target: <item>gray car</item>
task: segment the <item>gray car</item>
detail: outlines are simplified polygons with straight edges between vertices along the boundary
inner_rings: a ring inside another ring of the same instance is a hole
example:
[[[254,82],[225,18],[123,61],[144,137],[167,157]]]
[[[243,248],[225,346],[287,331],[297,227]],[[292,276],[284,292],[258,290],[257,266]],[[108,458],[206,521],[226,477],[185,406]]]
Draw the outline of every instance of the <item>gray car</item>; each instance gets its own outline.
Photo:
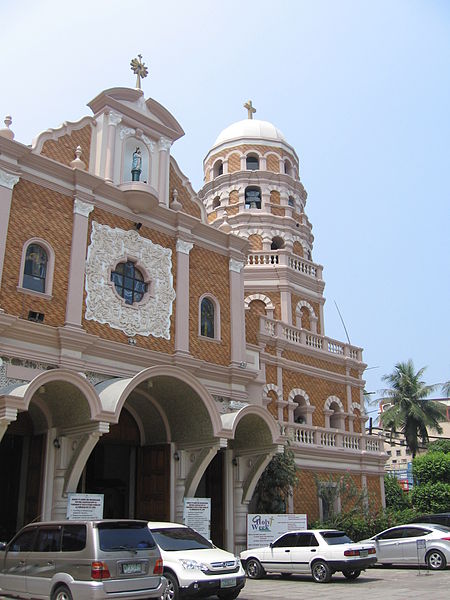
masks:
[[[70,600],[139,599],[160,598],[165,591],[166,581],[163,575],[163,565],[159,550],[147,526],[147,521],[127,520],[99,520],[95,521],[69,521],[33,523],[23,528],[0,552],[0,593],[5,596],[24,599]]]
[[[450,528],[442,525],[423,523],[415,523],[389,528],[360,543],[373,543],[376,547],[378,562],[386,565],[395,563],[404,564],[425,564],[432,570],[445,569],[450,560]]]

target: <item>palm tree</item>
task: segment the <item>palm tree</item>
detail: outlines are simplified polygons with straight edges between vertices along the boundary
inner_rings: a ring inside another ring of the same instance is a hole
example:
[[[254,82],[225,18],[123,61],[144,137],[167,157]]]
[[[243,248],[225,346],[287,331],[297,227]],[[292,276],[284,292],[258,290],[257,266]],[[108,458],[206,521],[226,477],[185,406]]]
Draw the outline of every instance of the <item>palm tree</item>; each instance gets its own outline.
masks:
[[[383,380],[390,384],[390,388],[385,390],[383,400],[389,402],[390,406],[381,415],[381,421],[384,427],[390,430],[391,434],[399,432],[405,435],[406,443],[414,458],[419,447],[419,438],[424,445],[428,443],[428,430],[433,429],[442,434],[442,429],[439,422],[445,419],[445,407],[439,403],[426,399],[437,386],[433,385],[426,385],[422,378],[426,367],[422,368],[416,373],[411,359],[406,362],[397,363],[393,373],[384,376]]]

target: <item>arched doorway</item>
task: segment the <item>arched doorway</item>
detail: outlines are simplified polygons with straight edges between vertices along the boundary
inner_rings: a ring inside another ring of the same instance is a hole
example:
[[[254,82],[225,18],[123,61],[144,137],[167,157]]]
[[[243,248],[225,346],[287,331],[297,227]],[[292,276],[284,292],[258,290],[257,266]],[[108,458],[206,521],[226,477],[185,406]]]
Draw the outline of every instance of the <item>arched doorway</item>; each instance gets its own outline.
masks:
[[[168,520],[170,512],[170,447],[167,443],[148,446],[142,445],[141,432],[135,419],[127,409],[123,407],[118,423],[111,426],[108,435],[102,436],[89,457],[78,486],[78,491],[82,493],[98,493],[104,495],[104,518],[141,518],[151,520]]]
[[[0,479],[2,486],[2,491],[0,495],[0,540],[5,541],[10,539],[16,531],[24,525],[41,517],[42,501],[43,472],[45,461],[45,445],[46,435],[39,432],[40,410],[35,406],[31,406],[29,412],[19,413],[17,420],[10,424],[0,444]]]

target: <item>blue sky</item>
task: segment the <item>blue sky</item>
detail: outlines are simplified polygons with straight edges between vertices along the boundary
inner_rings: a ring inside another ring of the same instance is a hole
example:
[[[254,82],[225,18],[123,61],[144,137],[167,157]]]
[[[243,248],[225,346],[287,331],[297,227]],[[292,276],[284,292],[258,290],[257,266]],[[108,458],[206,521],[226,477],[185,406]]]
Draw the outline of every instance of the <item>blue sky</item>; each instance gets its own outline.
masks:
[[[246,3],[236,0],[221,3],[199,0],[135,1],[129,4],[113,0],[79,0],[75,2],[4,0],[1,6],[0,70],[1,76],[0,115],[12,114],[16,139],[27,144],[41,131],[91,113],[85,105],[103,89],[119,86],[134,87],[135,79],[129,68],[129,60],[141,52],[151,73],[143,83],[144,93],[162,103],[178,119],[186,134],[171,151],[197,191],[202,185],[202,161],[221,129],[247,116],[242,104],[250,98],[257,109],[255,117],[272,122],[281,129],[300,157],[300,175],[308,194],[307,210],[315,237],[313,259],[323,265],[326,287],[325,334],[345,341],[345,334],[334,303],[340,308],[352,343],[365,347],[367,390],[375,392],[384,386],[382,375],[392,371],[395,363],[412,358],[417,369],[425,365],[428,384],[450,379],[449,339],[449,186],[446,175],[450,172],[450,0],[260,0]]]

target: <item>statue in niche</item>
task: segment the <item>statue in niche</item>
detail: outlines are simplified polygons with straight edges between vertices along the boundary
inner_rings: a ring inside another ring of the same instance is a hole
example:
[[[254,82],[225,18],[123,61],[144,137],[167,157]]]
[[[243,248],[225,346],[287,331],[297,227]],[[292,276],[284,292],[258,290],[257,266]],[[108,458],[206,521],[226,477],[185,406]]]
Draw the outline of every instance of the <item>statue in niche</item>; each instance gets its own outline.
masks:
[[[133,153],[132,158],[132,166],[131,171],[132,177],[132,181],[140,181],[140,178],[142,170],[142,157],[141,152],[139,147],[137,147]]]

